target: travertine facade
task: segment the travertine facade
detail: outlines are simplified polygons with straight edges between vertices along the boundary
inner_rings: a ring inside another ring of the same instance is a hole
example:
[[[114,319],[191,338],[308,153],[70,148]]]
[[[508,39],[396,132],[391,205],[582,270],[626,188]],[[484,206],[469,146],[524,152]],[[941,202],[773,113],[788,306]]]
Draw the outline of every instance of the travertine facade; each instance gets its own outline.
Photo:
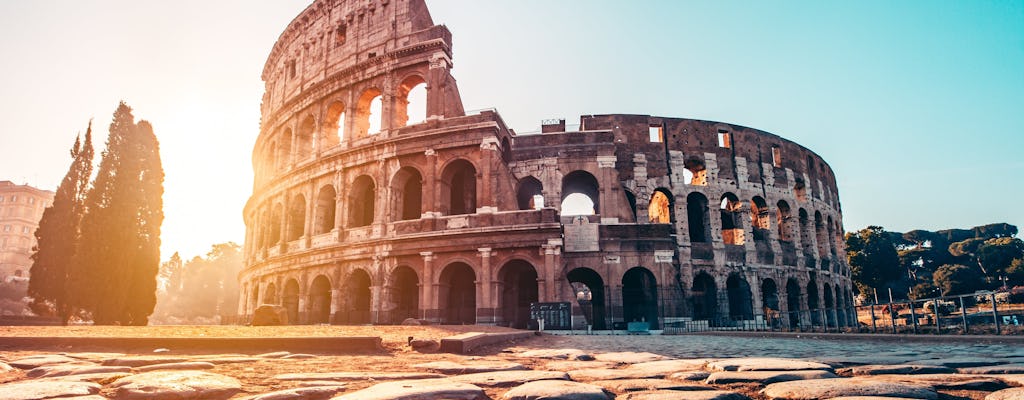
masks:
[[[45,208],[51,204],[55,195],[53,191],[43,190],[27,185],[18,185],[10,181],[0,181],[0,281],[8,281],[14,279],[27,280],[32,262],[30,257],[36,244],[35,232]]]
[[[717,327],[759,323],[765,318],[780,326],[851,324],[852,288],[842,246],[841,212],[834,174],[822,159],[804,147],[763,131],[724,123],[640,115],[594,115],[581,117],[579,131],[566,132],[564,120],[545,123],[542,134],[516,135],[493,110],[466,115],[452,74],[452,36],[444,26],[434,25],[423,0],[325,1],[314,2],[290,24],[273,48],[265,67],[261,131],[253,152],[254,191],[244,210],[247,233],[239,314],[248,318],[259,304],[283,304],[299,323],[397,323],[409,317],[444,323],[496,324],[526,327],[530,302],[572,301],[576,324],[602,329],[621,322],[648,321],[654,329],[698,320]],[[426,121],[409,124],[409,92],[424,84]],[[594,203],[593,212],[574,217],[560,211],[569,195]],[[371,124],[374,99],[381,103],[379,133]]]

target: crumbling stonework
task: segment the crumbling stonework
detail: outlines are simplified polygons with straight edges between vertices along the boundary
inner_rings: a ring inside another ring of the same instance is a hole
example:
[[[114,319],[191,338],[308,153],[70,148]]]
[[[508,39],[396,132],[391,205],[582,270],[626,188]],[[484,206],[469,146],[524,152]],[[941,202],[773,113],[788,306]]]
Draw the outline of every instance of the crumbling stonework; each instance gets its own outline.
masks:
[[[260,135],[253,151],[254,191],[244,210],[247,233],[239,315],[249,317],[260,304],[282,304],[297,323],[362,323],[397,324],[411,317],[437,323],[495,324],[527,327],[530,302],[572,302],[576,325],[605,329],[622,322],[645,321],[654,329],[691,323],[716,326],[768,323],[786,327],[852,325],[852,287],[843,249],[841,212],[834,173],[820,157],[800,145],[759,130],[717,122],[638,115],[591,115],[581,117],[579,131],[566,131],[564,119],[543,124],[542,134],[516,135],[494,110],[466,115],[452,75],[451,32],[433,22],[422,0],[327,1],[314,2],[291,23],[274,47],[262,75],[266,84]],[[409,92],[421,84],[426,88],[425,122],[409,124]],[[562,215],[562,204],[569,195],[584,196],[595,206],[589,215]],[[380,132],[371,131],[371,102],[380,97]]]

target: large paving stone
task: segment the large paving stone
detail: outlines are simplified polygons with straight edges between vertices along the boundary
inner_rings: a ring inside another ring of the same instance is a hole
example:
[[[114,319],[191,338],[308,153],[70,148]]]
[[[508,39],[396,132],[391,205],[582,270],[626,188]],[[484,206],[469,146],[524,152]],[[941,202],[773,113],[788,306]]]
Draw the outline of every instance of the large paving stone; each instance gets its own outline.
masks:
[[[7,400],[30,400],[60,398],[79,396],[85,396],[97,394],[101,388],[99,384],[88,382],[64,381],[34,381],[25,381],[0,385],[0,399]]]
[[[680,372],[677,372],[667,376],[666,378],[671,380],[686,381],[704,381],[710,376],[711,372],[707,371],[684,371]]]
[[[705,383],[712,384],[753,383],[768,384],[789,381],[815,379],[824,379],[837,378],[837,376],[831,372],[823,370],[803,370],[799,371],[723,371],[711,373]]]
[[[567,349],[542,349],[522,351],[514,355],[518,357],[546,359],[589,361],[595,359],[590,353],[577,349],[565,348]]]
[[[138,367],[147,365],[173,363],[189,361],[185,358],[169,356],[130,356],[128,357],[124,357],[112,358],[103,360],[102,364],[106,366],[119,366]]]
[[[276,352],[273,352],[260,354],[255,356],[255,357],[266,358],[281,358],[289,355],[292,353],[285,351],[280,351]]]
[[[463,374],[502,371],[518,371],[527,369],[524,365],[512,362],[492,361],[476,361],[464,363],[459,363],[448,361],[437,361],[413,365],[412,368],[422,369],[434,372],[446,374]]]
[[[928,374],[953,373],[957,370],[948,367],[931,365],[902,364],[900,365],[867,365],[852,367],[847,370],[854,376],[869,375],[906,374]]]
[[[33,369],[41,366],[48,365],[69,363],[82,362],[76,359],[65,356],[53,354],[45,354],[26,357],[7,362],[10,366],[21,369]]]
[[[959,372],[963,374],[1024,374],[1024,363],[1016,363],[1014,364],[1006,364],[991,366],[978,367],[960,368]]]
[[[66,364],[46,365],[35,368],[27,372],[26,376],[30,378],[39,378],[73,375],[111,373],[124,373],[132,371],[130,367],[102,366],[90,363],[88,364]]]
[[[613,352],[611,353],[603,353],[594,355],[594,358],[599,361],[613,362],[618,363],[631,364],[665,360],[669,359],[669,357],[657,354],[645,352]]]
[[[617,364],[608,362],[588,361],[566,361],[554,361],[544,364],[544,369],[559,371],[569,371],[583,369],[614,368]]]
[[[864,376],[853,378],[856,380],[875,382],[884,382],[901,383],[924,386],[927,386],[937,390],[980,390],[989,391],[998,390],[1007,387],[1007,383],[997,378],[984,376],[956,374],[922,374],[920,375],[882,375]]]
[[[668,360],[645,362],[633,364],[627,367],[627,369],[634,370],[640,370],[652,373],[656,373],[665,376],[676,372],[687,371],[701,370],[712,360],[708,359],[685,359],[681,360]]]
[[[920,356],[883,355],[866,355],[864,356],[848,356],[826,357],[816,357],[808,360],[824,363],[837,367],[865,365],[890,365],[911,363],[921,358]]]
[[[707,366],[709,369],[723,371],[781,371],[804,370],[832,370],[831,365],[797,359],[777,358],[735,358],[733,359],[725,359],[709,362]]]
[[[919,360],[914,362],[914,364],[923,365],[936,365],[954,368],[967,368],[974,367],[991,366],[1010,363],[1004,359],[996,358],[964,357],[948,357],[950,358],[933,359]]]
[[[4,362],[0,362],[0,373],[10,372],[15,370],[17,369],[13,367]]]
[[[1024,387],[1016,387],[998,391],[991,393],[984,398],[984,400],[1024,400]]]
[[[293,373],[276,375],[272,378],[279,380],[292,381],[349,381],[372,380],[408,380],[419,379],[444,378],[445,376],[441,374],[414,372],[323,372],[319,373]]]
[[[345,390],[345,385],[335,385],[328,386],[304,387],[277,391],[261,394],[247,398],[247,400],[320,400],[327,399],[340,392]]]
[[[826,399],[843,396],[875,396],[908,398],[934,400],[938,398],[937,393],[929,387],[899,383],[876,382],[845,378],[825,379],[791,381],[771,384],[764,388],[761,393],[771,399],[811,400]]]
[[[552,400],[608,400],[612,397],[605,393],[604,389],[599,386],[569,381],[555,381],[540,381],[530,382],[514,388],[502,395],[501,399],[506,400],[535,400],[539,399]]]
[[[75,352],[73,353],[58,353],[61,355],[66,356],[72,358],[83,360],[101,360],[113,358],[117,358],[127,356],[123,353],[103,352]]]
[[[381,383],[362,390],[334,397],[335,400],[431,400],[436,399],[459,400],[484,400],[488,398],[481,388],[471,384],[456,382],[445,379],[424,379],[420,380],[401,381]]]
[[[607,369],[597,368],[595,369],[584,369],[567,372],[573,381],[589,381],[602,380],[625,379],[664,378],[664,374],[660,372],[654,372],[643,370],[634,370],[626,368],[618,369]]]
[[[40,380],[55,381],[68,381],[91,382],[103,385],[131,375],[129,372],[113,372],[111,373],[98,373],[88,374],[68,375],[56,377],[40,378]]]
[[[685,391],[710,390],[714,388],[708,386],[694,383],[684,383],[662,379],[623,379],[619,380],[606,380],[589,382],[589,384],[599,386],[613,392],[619,393],[650,390],[670,390]]]
[[[312,359],[317,358],[317,356],[315,355],[298,353],[300,354],[291,354],[280,357],[283,359],[293,360]]]
[[[647,391],[633,392],[622,395],[616,397],[616,399],[629,400],[749,400],[748,396],[729,391],[714,390],[698,391],[679,391],[655,390],[653,391]]]
[[[198,358],[193,361],[200,362],[205,362],[215,364],[223,364],[246,363],[250,363],[264,360],[258,357],[240,356],[222,356],[218,357],[208,357]]]
[[[135,368],[133,369],[137,372],[145,372],[159,370],[197,370],[212,369],[216,366],[213,363],[196,361],[192,362],[188,362],[172,363],[148,365]]]
[[[109,388],[114,391],[114,398],[120,400],[176,400],[195,399],[212,400],[229,398],[241,390],[241,384],[237,379],[222,375],[200,371],[153,371],[122,378],[110,384]]]
[[[448,378],[453,381],[488,387],[507,387],[519,385],[528,382],[540,380],[569,380],[568,374],[557,371],[538,371],[526,370],[524,371],[504,371],[480,373],[459,375]]]

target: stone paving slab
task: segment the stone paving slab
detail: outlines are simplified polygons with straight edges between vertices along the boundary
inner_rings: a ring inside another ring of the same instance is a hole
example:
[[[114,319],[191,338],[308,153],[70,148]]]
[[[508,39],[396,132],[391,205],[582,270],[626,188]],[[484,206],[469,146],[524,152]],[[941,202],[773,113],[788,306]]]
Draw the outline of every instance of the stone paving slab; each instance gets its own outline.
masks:
[[[94,395],[100,391],[101,386],[95,383],[87,382],[63,381],[25,381],[5,384],[0,384],[0,395],[5,400],[30,400],[60,398],[65,397]]]
[[[40,378],[40,380],[57,381],[69,381],[90,382],[102,384],[106,384],[131,375],[129,372],[116,372],[112,373],[100,373],[90,374],[68,375],[56,377]]]
[[[488,387],[506,387],[518,385],[528,382],[540,380],[570,380],[567,373],[556,371],[533,371],[525,370],[523,371],[505,371],[478,373],[453,376],[448,378],[453,381]]]
[[[645,372],[661,374],[662,376],[671,374],[676,372],[700,370],[704,368],[708,363],[715,360],[705,359],[691,359],[689,360],[667,360],[636,363],[628,366],[627,369],[632,370],[645,371]]]
[[[957,371],[963,374],[1024,374],[1024,363],[1017,363],[1015,364],[1005,364],[992,366],[978,367],[961,368]]]
[[[188,358],[176,356],[128,356],[116,358],[106,359],[102,361],[102,365],[107,366],[116,366],[139,367],[148,365],[174,363],[189,361]]]
[[[755,383],[766,384],[789,381],[813,379],[824,379],[837,378],[837,376],[831,372],[823,370],[803,370],[801,371],[723,371],[711,373],[708,377],[705,382],[709,384]]]
[[[492,361],[474,361],[463,363],[458,363],[450,361],[437,361],[435,362],[423,363],[410,366],[413,368],[421,369],[433,372],[445,374],[460,374],[477,373],[501,371],[518,371],[527,369],[524,365],[512,362]]]
[[[241,384],[237,379],[223,375],[200,371],[152,371],[126,377],[111,383],[108,387],[114,391],[114,397],[119,400],[174,400],[197,399],[210,400],[227,399],[242,390]]]
[[[618,369],[613,369],[595,368],[593,369],[586,369],[570,371],[568,373],[572,380],[584,382],[599,380],[628,379],[661,378],[665,375],[659,372],[651,372],[643,370],[634,370],[626,368]]]
[[[1017,387],[1015,388],[1005,389],[991,393],[986,396],[984,400],[1024,400],[1024,387]]]
[[[743,358],[725,359],[709,362],[707,368],[712,370],[727,371],[781,371],[804,370],[833,370],[831,365],[798,359],[780,358],[753,358]]]
[[[529,400],[548,399],[571,400],[608,400],[612,398],[599,386],[569,381],[536,381],[523,384],[508,391],[500,398],[503,400]]]
[[[513,354],[517,355],[515,356],[535,359],[539,358],[544,359],[571,360],[582,361],[593,361],[594,357],[589,353],[579,349],[564,348],[562,349],[541,349],[522,351]]]
[[[134,371],[139,372],[145,372],[159,370],[197,370],[212,369],[216,366],[213,363],[197,361],[193,361],[189,362],[170,363],[160,364],[153,364],[134,368]]]
[[[656,390],[654,391],[648,391],[632,392],[616,397],[616,400],[622,399],[623,400],[749,400],[749,397],[735,392],[718,390],[694,391],[678,391]]]
[[[346,386],[335,384],[336,385],[296,388],[277,391],[261,394],[255,396],[247,397],[246,400],[322,400],[330,398],[336,394],[345,390]]]
[[[691,383],[682,383],[678,381],[674,381],[662,379],[622,379],[618,380],[604,380],[587,382],[590,384],[602,387],[610,391],[618,393],[649,390],[665,390],[688,391],[709,390],[714,389],[706,385]]]
[[[612,353],[603,353],[595,354],[594,356],[597,361],[613,362],[623,364],[632,364],[656,361],[667,360],[670,358],[662,355],[645,352],[614,352]]]
[[[432,373],[412,372],[353,372],[342,371],[338,372],[304,373],[294,373],[275,375],[273,379],[289,381],[350,381],[373,380],[402,380],[425,379],[435,379],[444,378],[446,375]]]
[[[711,372],[709,371],[685,371],[674,373],[666,377],[667,379],[683,381],[704,381],[710,376]]]
[[[802,400],[812,400],[825,399],[843,396],[875,396],[909,398],[931,400],[938,400],[938,394],[929,387],[899,383],[875,382],[845,378],[831,379],[803,380],[776,383],[766,386],[761,393],[771,399]]]
[[[852,367],[841,372],[848,372],[854,376],[867,375],[904,374],[924,374],[953,373],[957,370],[948,367],[931,365],[900,364],[898,365],[867,365]]]
[[[559,371],[568,371],[584,369],[601,368],[612,368],[618,365],[614,363],[594,361],[553,361],[547,363],[543,366],[545,369]]]
[[[333,397],[336,400],[426,400],[435,399],[458,400],[484,400],[488,399],[483,389],[474,385],[452,381],[445,379],[424,379],[422,380],[386,382],[378,384],[362,390]]]
[[[1006,359],[990,358],[962,357],[951,357],[949,358],[919,360],[914,362],[915,364],[924,365],[935,365],[953,368],[964,368],[990,366],[1010,363]]]
[[[73,375],[112,373],[124,373],[132,371],[130,367],[107,366],[102,366],[90,363],[91,364],[69,364],[47,365],[41,366],[28,371],[25,375],[30,378],[40,378]]]
[[[16,368],[30,370],[44,365],[61,364],[76,362],[81,362],[79,360],[65,356],[53,354],[45,354],[26,357],[15,360],[8,361],[7,364]]]
[[[854,380],[859,380],[869,382],[886,382],[911,384],[931,387],[936,390],[980,390],[989,391],[998,390],[1007,387],[1007,383],[997,378],[974,375],[948,374],[922,374],[918,375],[878,375],[855,377]]]

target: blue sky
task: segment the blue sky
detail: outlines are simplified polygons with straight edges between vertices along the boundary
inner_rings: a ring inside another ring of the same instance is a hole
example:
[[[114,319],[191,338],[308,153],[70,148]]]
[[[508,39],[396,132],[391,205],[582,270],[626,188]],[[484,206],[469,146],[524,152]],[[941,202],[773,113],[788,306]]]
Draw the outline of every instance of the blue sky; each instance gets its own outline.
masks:
[[[964,227],[1003,221],[1024,227],[1022,172],[1024,137],[1024,1],[773,1],[485,1],[427,1],[435,22],[447,25],[454,35],[455,74],[467,109],[494,108],[519,132],[537,131],[541,119],[565,118],[572,123],[582,114],[629,113],[717,120],[766,130],[797,142],[820,154],[836,171],[847,231],[875,224],[894,230]],[[270,2],[189,0],[177,2],[10,0],[0,2],[0,120],[0,178],[54,188],[67,169],[67,148],[92,117],[102,139],[114,108],[122,98],[135,108],[137,117],[151,120],[160,139],[167,178],[164,258],[177,249],[187,256],[204,253],[212,243],[243,239],[241,209],[251,190],[251,151],[258,129],[262,66],[277,36],[309,2],[292,0]]]

